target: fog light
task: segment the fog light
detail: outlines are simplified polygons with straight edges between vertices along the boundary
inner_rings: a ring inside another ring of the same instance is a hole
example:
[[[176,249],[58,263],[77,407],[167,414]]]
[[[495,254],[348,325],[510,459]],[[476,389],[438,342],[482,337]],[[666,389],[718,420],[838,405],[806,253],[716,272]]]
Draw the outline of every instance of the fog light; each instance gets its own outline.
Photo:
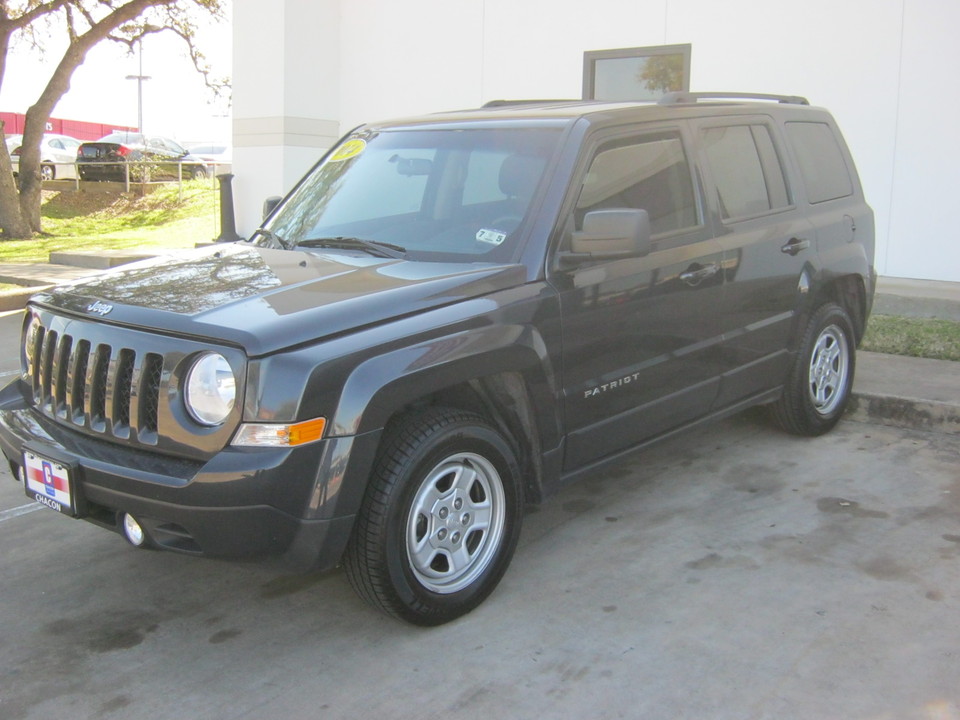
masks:
[[[142,527],[132,515],[123,512],[121,519],[121,526],[124,537],[135,547],[143,547],[146,542],[146,536]]]

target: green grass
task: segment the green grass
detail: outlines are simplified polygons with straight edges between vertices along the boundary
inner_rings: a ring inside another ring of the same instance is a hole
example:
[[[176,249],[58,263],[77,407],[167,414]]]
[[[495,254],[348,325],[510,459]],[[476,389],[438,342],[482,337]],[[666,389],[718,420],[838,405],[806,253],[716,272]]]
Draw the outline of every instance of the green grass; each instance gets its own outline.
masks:
[[[873,315],[869,321],[867,331],[860,348],[867,351],[926,358],[960,361],[960,323],[947,320],[880,315]]]
[[[154,250],[188,248],[199,242],[213,240],[219,233],[219,193],[209,180],[183,183],[182,197],[175,183],[165,184],[142,196],[135,192],[124,194],[93,192],[44,192],[44,200],[41,210],[44,234],[29,240],[10,240],[0,242],[0,263],[27,263],[48,262],[50,252],[77,250]]]

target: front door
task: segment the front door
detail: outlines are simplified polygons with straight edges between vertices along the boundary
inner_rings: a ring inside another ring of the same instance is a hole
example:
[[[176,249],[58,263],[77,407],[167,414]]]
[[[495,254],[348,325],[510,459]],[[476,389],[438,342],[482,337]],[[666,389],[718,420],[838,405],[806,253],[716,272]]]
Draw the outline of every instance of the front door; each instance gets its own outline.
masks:
[[[563,344],[562,365],[565,420],[567,428],[565,467],[568,471],[609,456],[708,412],[718,391],[719,309],[723,280],[721,248],[704,225],[689,160],[680,128],[664,128],[637,135],[598,138],[583,162],[575,199],[570,200],[563,248],[571,232],[581,229],[585,213],[604,208],[646,209],[654,233],[651,253],[642,257],[582,263],[573,268],[552,270],[551,281],[560,294]]]

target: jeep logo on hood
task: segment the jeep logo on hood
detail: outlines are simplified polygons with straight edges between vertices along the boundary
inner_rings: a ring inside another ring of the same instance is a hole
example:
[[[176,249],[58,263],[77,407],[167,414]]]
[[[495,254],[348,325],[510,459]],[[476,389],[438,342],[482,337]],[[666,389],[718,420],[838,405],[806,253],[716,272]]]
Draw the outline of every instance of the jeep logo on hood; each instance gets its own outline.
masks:
[[[103,303],[99,301],[95,301],[86,306],[86,310],[87,312],[104,316],[112,311],[114,307],[112,304]]]

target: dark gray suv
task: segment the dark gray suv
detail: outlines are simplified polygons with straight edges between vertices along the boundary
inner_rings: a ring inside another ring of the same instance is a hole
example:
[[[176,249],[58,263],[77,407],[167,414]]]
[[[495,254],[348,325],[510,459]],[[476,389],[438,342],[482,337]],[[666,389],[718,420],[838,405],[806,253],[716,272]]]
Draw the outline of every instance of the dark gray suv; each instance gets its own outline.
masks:
[[[24,318],[21,376],[0,393],[0,447],[30,496],[55,510],[121,532],[133,545],[218,557],[279,556],[295,567],[321,570],[342,563],[357,593],[389,614],[420,624],[440,624],[473,609],[494,589],[512,559],[525,504],[541,502],[568,481],[682,429],[763,403],[790,432],[814,436],[830,429],[843,415],[874,290],[874,227],[850,155],[830,114],[795,97],[680,95],[649,105],[570,102],[518,103],[362,126],[341,140],[273,211],[252,239],[138,264],[34,296]]]

